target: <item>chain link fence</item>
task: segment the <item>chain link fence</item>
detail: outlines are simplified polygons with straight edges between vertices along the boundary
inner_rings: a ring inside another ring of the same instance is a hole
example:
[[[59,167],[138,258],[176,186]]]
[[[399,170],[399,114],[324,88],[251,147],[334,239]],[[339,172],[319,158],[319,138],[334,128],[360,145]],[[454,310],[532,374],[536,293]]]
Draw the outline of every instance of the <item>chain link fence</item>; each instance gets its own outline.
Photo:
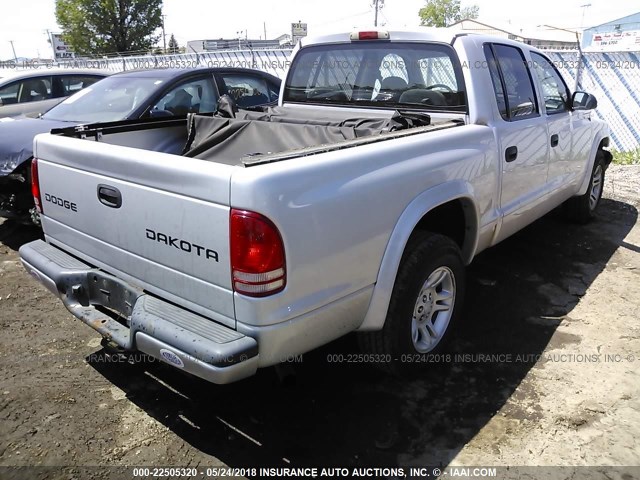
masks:
[[[598,117],[608,123],[611,131],[612,148],[621,151],[631,151],[640,147],[640,52],[590,52],[582,54],[581,62],[579,52],[550,52],[546,53],[558,68],[572,89],[578,84],[578,89],[594,94],[598,101],[598,107],[595,112]]]
[[[546,53],[558,68],[572,89],[577,87],[595,95],[598,100],[597,116],[609,124],[611,131],[612,148],[621,151],[636,150],[640,145],[640,52],[625,52],[613,53],[597,52],[582,53],[582,60],[578,51],[547,51]],[[56,64],[13,64],[6,62],[0,68],[49,68],[53,66],[65,68],[94,68],[116,72],[139,69],[158,68],[191,68],[199,66],[214,67],[250,68],[262,70],[282,78],[290,64],[290,49],[273,49],[253,50],[229,50],[199,53],[160,55],[125,56],[113,58],[74,59]],[[392,75],[401,75],[397,72],[388,72]]]

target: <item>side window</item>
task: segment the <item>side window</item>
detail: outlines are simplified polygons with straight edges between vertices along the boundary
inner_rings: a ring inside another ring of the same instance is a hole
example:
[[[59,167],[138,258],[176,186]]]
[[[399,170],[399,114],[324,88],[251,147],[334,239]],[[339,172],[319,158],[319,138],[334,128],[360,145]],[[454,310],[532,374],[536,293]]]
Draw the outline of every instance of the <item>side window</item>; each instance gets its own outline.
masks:
[[[498,44],[487,46],[493,53],[493,58],[487,57],[490,73],[498,101],[499,108],[501,108],[501,102],[500,97],[502,97],[507,116],[502,118],[512,121],[538,116],[539,114],[532,81],[524,56],[519,48]]]
[[[487,63],[490,74],[499,111],[503,119],[508,120],[509,118],[509,113],[507,107],[506,98],[497,64],[492,50],[490,45],[484,45],[484,50],[487,61]]]
[[[569,91],[564,81],[558,72],[548,59],[541,55],[532,52],[533,68],[539,80],[541,87],[547,114],[552,114],[564,112],[568,110],[567,104],[569,97]]]
[[[18,81],[0,90],[0,95],[3,100],[3,104],[20,103],[24,103],[44,100],[52,98],[51,77],[38,77],[35,78]]]
[[[221,74],[220,77],[223,84],[222,90],[231,96],[235,101],[239,108],[244,108],[266,104],[271,101],[270,91],[266,81],[259,77],[255,77],[244,74]]]
[[[101,77],[86,76],[74,75],[66,75],[60,77],[62,88],[61,92],[62,96],[69,96],[91,85],[97,81],[101,79]]]
[[[179,116],[185,115],[189,113],[210,113],[215,111],[217,107],[217,103],[216,96],[212,81],[209,77],[205,77],[185,82],[174,87],[159,100],[151,109],[151,115],[155,112],[161,112],[172,115]]]
[[[18,96],[21,85],[21,82],[15,82],[0,88],[0,97],[3,105],[7,105],[14,104],[18,102]]]
[[[269,92],[270,100],[273,101],[278,101],[280,92],[280,88],[279,85],[275,84],[269,84]]]

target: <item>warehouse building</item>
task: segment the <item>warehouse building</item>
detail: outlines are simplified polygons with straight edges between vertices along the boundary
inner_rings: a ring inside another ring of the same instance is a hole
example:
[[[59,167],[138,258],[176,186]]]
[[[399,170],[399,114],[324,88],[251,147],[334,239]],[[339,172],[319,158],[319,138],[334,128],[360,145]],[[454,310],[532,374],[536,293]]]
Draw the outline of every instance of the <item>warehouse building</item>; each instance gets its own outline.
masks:
[[[602,52],[640,51],[640,12],[599,25],[584,30],[582,40],[582,49],[585,51]]]

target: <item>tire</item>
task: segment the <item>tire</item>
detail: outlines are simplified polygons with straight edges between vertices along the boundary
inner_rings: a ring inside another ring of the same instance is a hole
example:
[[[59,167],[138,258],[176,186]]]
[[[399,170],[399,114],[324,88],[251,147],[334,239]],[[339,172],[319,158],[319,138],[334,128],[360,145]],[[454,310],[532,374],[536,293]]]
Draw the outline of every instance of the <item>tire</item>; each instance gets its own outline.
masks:
[[[359,340],[362,349],[379,360],[376,365],[395,374],[409,374],[420,370],[429,363],[421,361],[423,355],[441,353],[445,348],[459,320],[464,299],[465,285],[465,269],[459,247],[449,237],[428,232],[419,231],[413,234],[406,247],[396,278],[384,326],[381,331],[361,333]]]
[[[606,164],[603,151],[598,151],[594,164],[587,192],[583,195],[571,198],[565,202],[564,207],[565,216],[570,222],[581,224],[585,224],[592,220],[600,203],[604,187]]]

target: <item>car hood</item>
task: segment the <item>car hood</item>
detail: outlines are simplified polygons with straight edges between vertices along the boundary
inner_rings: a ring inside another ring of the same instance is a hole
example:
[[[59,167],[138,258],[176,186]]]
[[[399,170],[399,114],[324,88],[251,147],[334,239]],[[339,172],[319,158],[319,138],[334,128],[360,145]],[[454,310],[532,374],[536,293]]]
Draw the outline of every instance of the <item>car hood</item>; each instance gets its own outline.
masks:
[[[51,120],[24,118],[19,119],[0,121],[0,177],[8,175],[14,171],[19,166],[33,156],[33,139],[37,134],[49,132],[52,128],[58,128],[75,125],[74,123]]]

